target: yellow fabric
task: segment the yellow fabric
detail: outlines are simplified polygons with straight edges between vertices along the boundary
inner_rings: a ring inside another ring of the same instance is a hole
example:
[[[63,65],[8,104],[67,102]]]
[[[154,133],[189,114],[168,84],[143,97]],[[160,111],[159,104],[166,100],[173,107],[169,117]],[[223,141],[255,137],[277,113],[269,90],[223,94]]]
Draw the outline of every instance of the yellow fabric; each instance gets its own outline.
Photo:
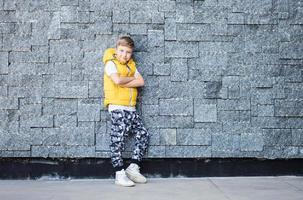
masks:
[[[106,107],[110,104],[119,105],[130,106],[134,106],[136,105],[137,93],[137,89],[135,88],[125,88],[118,85],[114,83],[112,79],[104,72],[104,106]],[[136,69],[136,65],[133,59],[131,59],[125,64],[121,64],[115,57],[115,49],[113,48],[108,48],[104,53],[103,60],[104,66],[108,61],[112,61],[115,63],[119,76],[123,77],[127,77],[134,76]],[[128,68],[129,66],[130,70],[129,72]]]

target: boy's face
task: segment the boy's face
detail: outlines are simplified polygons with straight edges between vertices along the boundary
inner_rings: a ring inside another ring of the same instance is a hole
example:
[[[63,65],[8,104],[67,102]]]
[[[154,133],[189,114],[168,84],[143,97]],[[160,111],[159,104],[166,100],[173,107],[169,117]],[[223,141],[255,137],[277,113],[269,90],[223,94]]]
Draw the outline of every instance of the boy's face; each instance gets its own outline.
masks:
[[[131,59],[133,50],[132,48],[125,46],[123,46],[119,45],[116,49],[116,57],[119,61],[120,63],[124,64],[126,63]]]

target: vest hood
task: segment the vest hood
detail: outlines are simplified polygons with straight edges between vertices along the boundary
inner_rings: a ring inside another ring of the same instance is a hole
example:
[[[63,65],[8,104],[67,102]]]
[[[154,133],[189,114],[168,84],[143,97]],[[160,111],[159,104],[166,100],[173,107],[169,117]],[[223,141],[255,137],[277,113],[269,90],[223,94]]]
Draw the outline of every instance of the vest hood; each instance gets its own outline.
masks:
[[[103,58],[103,63],[106,64],[106,62],[111,60],[115,60],[119,61],[115,58],[115,54],[116,50],[115,48],[109,48],[105,50]],[[128,62],[127,64],[135,63],[133,62],[135,61],[131,58]]]

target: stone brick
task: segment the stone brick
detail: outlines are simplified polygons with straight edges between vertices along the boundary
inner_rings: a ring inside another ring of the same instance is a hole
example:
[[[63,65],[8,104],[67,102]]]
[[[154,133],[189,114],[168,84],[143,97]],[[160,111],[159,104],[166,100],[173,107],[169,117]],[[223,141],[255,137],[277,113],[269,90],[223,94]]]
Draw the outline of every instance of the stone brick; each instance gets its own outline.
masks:
[[[216,122],[217,120],[217,106],[214,104],[205,104],[200,101],[198,100],[200,99],[195,99],[194,102],[194,121],[197,122]]]
[[[165,12],[161,12],[155,11],[150,14],[152,14],[151,19],[152,19],[152,23],[159,24],[163,24],[165,20],[164,13]]]
[[[274,91],[268,88],[259,88],[255,90],[250,91],[254,93],[255,94],[251,96],[251,103],[252,105],[261,104],[274,104]]]
[[[63,146],[74,145],[94,145],[95,141],[94,140],[94,128],[92,127],[63,127],[59,128],[47,128],[43,129],[43,135],[45,136],[42,140],[42,144],[45,145],[59,145]]]
[[[1,2],[0,0],[1,4],[0,8],[3,8],[0,10],[4,9],[2,10],[15,10],[17,9],[16,4],[14,1],[6,0],[1,0]]]
[[[293,129],[292,132],[292,145],[298,146],[302,146],[303,144],[303,129]]]
[[[129,27],[130,31],[129,29],[130,34],[138,35],[143,34],[143,35],[147,34],[147,29],[148,29],[146,24],[129,24]]]
[[[148,150],[148,154],[147,152],[149,158],[161,158],[165,157],[165,151],[166,147],[164,146],[149,146]]]
[[[21,118],[20,127],[24,127],[37,128],[42,127],[46,128],[50,128],[54,126],[53,117],[52,115],[44,115],[42,116],[37,116],[28,118],[28,116],[21,116]]]
[[[294,19],[291,20],[291,24],[298,24],[302,25],[303,23],[302,18],[303,14],[303,10],[302,8],[298,6],[298,8],[296,5],[296,10],[297,14],[295,15]],[[299,4],[301,2],[295,2]]]
[[[37,73],[39,66],[38,68],[38,64],[30,63],[11,63],[9,69],[9,74],[23,75],[26,74],[31,75],[35,75]]]
[[[78,22],[78,14],[77,7],[73,6],[62,6],[61,9],[60,15],[61,19],[60,17],[61,22],[67,22],[69,23],[74,22]]]
[[[303,97],[303,84],[301,83],[294,83],[290,84],[286,83],[284,87],[285,88],[284,92],[285,90],[285,97],[290,100],[295,100],[302,99]]]
[[[277,146],[271,147],[273,146],[264,147],[264,156],[262,157],[270,159],[284,158],[284,159],[297,157],[299,153],[299,149],[298,147],[294,147],[284,146],[283,147]]]
[[[165,43],[165,56],[168,57],[185,58],[198,57],[198,44],[194,42],[171,42],[169,41]]]
[[[18,109],[19,105],[18,104],[18,98],[14,97],[0,97],[0,109]]]
[[[211,145],[211,133],[207,133],[202,129],[178,129],[177,132],[177,145]]]
[[[287,128],[294,129],[302,129],[303,127],[303,122],[302,118],[294,118],[290,117],[292,118],[287,118],[287,123],[285,127]]]
[[[240,139],[241,147],[241,151],[263,151],[264,142],[262,133],[242,133],[241,136],[241,141]]]
[[[96,141],[96,150],[100,151],[110,151],[110,134],[106,132],[107,126],[106,128],[106,123],[102,122],[97,122],[96,125],[95,129]]]
[[[303,46],[301,42],[294,43],[290,42],[282,42],[280,45],[279,52],[280,50],[280,58],[298,59],[302,59],[303,58],[302,53],[303,50]]]
[[[198,81],[194,80],[193,82],[192,80],[185,82],[171,82],[166,79],[161,79],[160,82],[161,83],[159,86],[158,97],[163,98],[185,98],[191,96],[189,97],[196,98],[201,98],[201,94],[205,94],[205,83]]]
[[[197,59],[192,60],[192,59],[188,61],[188,65],[189,69],[188,76],[190,80],[201,81],[205,81],[210,82],[214,81],[221,82],[221,78],[220,77],[223,73],[222,67],[220,66],[214,66],[210,67],[207,63],[202,63]]]
[[[97,158],[110,158],[111,156],[111,152],[109,151],[96,151],[95,156]]]
[[[188,77],[188,69],[187,60],[185,59],[174,59],[171,64],[171,69],[172,67],[171,74],[171,80],[174,81],[186,81]]]
[[[76,127],[77,125],[77,116],[75,115],[55,115],[54,118],[54,127],[58,128],[65,127]]]
[[[239,86],[240,84],[240,77],[238,76],[226,76],[222,78],[222,86],[225,87],[232,87]]]
[[[164,75],[169,76],[171,73],[171,65],[169,64],[155,64],[153,67],[154,75]]]
[[[114,10],[113,13],[113,23],[129,23],[130,19],[130,12],[126,11]]]
[[[19,114],[23,116],[28,116],[32,117],[33,116],[37,116],[37,117],[41,116],[42,110],[42,104],[40,103],[35,103],[35,104],[24,101],[24,99],[20,99],[20,105]]]
[[[73,99],[59,99],[47,98],[43,98],[43,114],[56,115],[75,115],[77,111],[77,100]]]
[[[193,158],[200,157],[198,158],[205,157],[210,157],[211,155],[211,147],[209,146],[166,146],[166,157],[181,158]]]
[[[286,128],[287,126],[288,121],[287,119],[272,117],[264,117],[258,116],[260,117],[251,117],[251,122],[253,126],[257,126],[263,128]]]
[[[193,103],[192,99],[184,99],[179,98],[175,99],[159,99],[159,109],[160,115],[179,115],[184,116],[193,115]]]
[[[274,105],[258,105],[258,116],[274,116]]]
[[[50,61],[53,62],[76,62],[80,60],[82,53],[81,55],[80,47],[78,43],[78,42],[70,40],[61,40],[59,41],[55,40],[51,40],[50,42],[49,51]]]
[[[45,89],[44,94],[45,97],[49,97],[68,98],[87,98],[88,96],[88,84],[84,82],[80,81],[68,81],[70,82],[64,81],[54,81],[50,83],[53,85],[49,85],[43,84]]]
[[[21,151],[17,151],[15,150],[11,151],[3,150],[4,151],[0,151],[0,157],[23,157],[27,158],[31,156],[31,152],[30,150],[24,151],[25,150]]]
[[[148,131],[150,136],[149,141],[149,145],[160,145],[160,129],[156,128],[149,128]]]
[[[302,117],[303,115],[303,101],[297,100],[299,101],[290,101],[280,100],[276,100],[274,106],[275,110],[274,108],[275,115],[274,113],[275,116],[292,117]]]
[[[6,86],[0,86],[0,96],[4,97],[8,96],[8,87]]]
[[[172,12],[176,10],[176,3],[175,1],[165,0],[160,0],[159,11],[164,12]]]
[[[0,147],[1,150],[30,150],[30,138],[28,134],[23,134],[18,132],[14,132],[14,133],[6,131],[1,128],[0,131],[1,134]]]
[[[160,145],[176,145],[176,129],[160,129]]]
[[[283,68],[285,72],[285,82],[303,82],[302,69],[302,67],[294,65],[287,65]],[[301,73],[297,73],[299,72],[301,71]]]
[[[148,44],[150,48],[157,47],[163,47],[164,45],[164,32],[161,30],[148,30]]]
[[[284,146],[291,146],[292,142],[292,134],[290,129],[265,129],[263,130],[264,144],[267,146],[279,146],[277,147]]]
[[[235,100],[218,100],[218,110],[250,110],[250,103],[249,99],[239,99]]]
[[[2,44],[2,50],[7,51],[30,51],[31,49],[31,42],[30,38],[21,38],[18,36],[3,35],[3,41],[1,42]]]
[[[159,105],[143,105],[142,107],[142,111],[144,115],[154,116],[159,115],[159,110],[160,112]]]
[[[144,104],[158,104],[158,91],[153,87],[149,86],[145,86],[140,92],[140,94],[142,97],[141,102]]]
[[[193,122],[192,117],[188,116],[144,116],[144,120],[146,127],[151,128],[192,128],[193,126]]]
[[[9,11],[1,10],[0,13],[0,22],[7,22],[5,23],[12,22],[17,22],[16,15],[16,11],[14,10]]]
[[[0,52],[0,61],[1,59],[0,64],[0,74],[8,74],[9,69],[8,66],[8,52]]]
[[[228,13],[228,24],[244,24],[245,22],[245,14],[243,13]]]
[[[136,52],[135,54],[135,58],[137,62],[138,70],[144,75],[153,75],[153,66],[159,65],[163,65],[164,61],[164,49],[162,48],[153,48],[153,49],[148,52],[149,53],[143,52]]]
[[[195,11],[198,11],[202,9],[203,7],[204,9],[212,6],[217,6],[221,4],[222,3],[223,3],[224,6],[230,6],[228,5],[232,3],[228,1],[222,2],[216,2],[215,2],[211,0],[206,0],[202,1],[194,1],[194,4],[193,4]]]
[[[141,10],[136,10],[138,11],[132,10],[134,11],[130,11],[130,23],[151,23],[152,21],[152,17],[150,12],[146,12]]]
[[[0,33],[5,34],[11,34],[15,32],[16,30],[16,24],[14,23],[0,23]]]
[[[175,21],[174,18],[167,18],[165,19],[165,23],[164,34],[165,40],[176,40],[177,38],[177,26]]]
[[[235,134],[230,134],[224,133],[226,134],[220,133],[214,133],[216,134],[212,134],[212,156],[218,156],[222,157],[229,156],[233,156],[237,155],[240,151],[240,143],[241,139],[239,134],[233,135]]]
[[[196,8],[194,14],[194,21],[197,23],[205,23],[217,25],[220,24],[226,24],[228,16],[227,9],[225,6],[220,6],[214,5],[216,6],[196,6]],[[217,27],[219,27],[218,25]]]
[[[89,93],[88,95],[91,99],[91,97],[95,98],[100,97],[98,98],[103,97],[103,83],[100,81],[89,81],[88,91]]]
[[[218,121],[227,123],[230,122],[228,123],[239,122],[240,120],[240,116],[239,111],[218,111]]]
[[[223,97],[222,92],[222,84],[221,82],[213,81],[209,81],[211,82],[206,82],[205,93],[205,98],[211,99],[215,99],[218,98]]]
[[[95,147],[93,146],[82,146],[78,145],[76,146],[32,146],[32,157],[45,157],[43,158],[52,157],[64,157],[68,158],[73,157],[95,157]]]
[[[181,23],[190,23],[194,21],[194,10],[191,4],[185,3],[179,3],[179,1],[176,5],[176,22]]]
[[[201,41],[210,40],[211,38],[211,26],[208,24],[178,24],[176,28],[177,30],[177,39],[181,41]]]
[[[78,114],[77,112],[78,120],[81,121],[100,121],[100,102],[96,102],[92,101],[94,102],[79,102],[78,105]]]
[[[148,36],[144,35],[134,35],[136,36],[132,36],[132,37],[135,42],[135,50],[136,52],[140,51],[138,52],[143,52],[148,51]],[[136,54],[135,52],[134,57]]]
[[[61,6],[78,6],[79,4],[79,0],[61,0],[60,4],[61,2]]]
[[[47,34],[47,38],[50,39],[60,39],[60,20],[61,22],[60,16],[60,12],[54,12],[52,16],[51,17],[50,23],[49,27],[50,27]]]
[[[112,2],[104,0],[91,0],[90,3],[90,10],[93,11],[100,11],[102,13],[106,14],[110,13],[114,5]]]

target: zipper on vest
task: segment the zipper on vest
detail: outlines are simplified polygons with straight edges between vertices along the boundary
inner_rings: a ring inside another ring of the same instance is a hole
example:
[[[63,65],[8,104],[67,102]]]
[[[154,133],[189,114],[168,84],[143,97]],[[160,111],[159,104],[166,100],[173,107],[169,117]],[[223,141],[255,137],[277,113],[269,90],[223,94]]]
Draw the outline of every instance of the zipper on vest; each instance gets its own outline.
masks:
[[[131,107],[132,103],[132,88],[129,88],[130,92],[130,102],[129,104]],[[130,67],[126,64],[126,66],[128,69],[128,77],[130,75],[131,71]]]

